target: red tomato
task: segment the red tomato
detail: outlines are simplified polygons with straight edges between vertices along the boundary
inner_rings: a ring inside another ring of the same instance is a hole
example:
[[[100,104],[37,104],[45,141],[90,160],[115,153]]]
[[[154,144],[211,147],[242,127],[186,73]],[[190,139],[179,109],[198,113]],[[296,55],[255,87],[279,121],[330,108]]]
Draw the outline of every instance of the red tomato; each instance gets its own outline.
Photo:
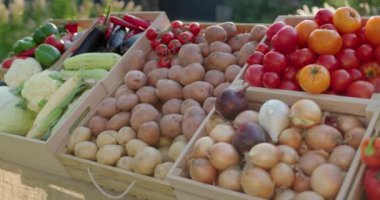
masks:
[[[164,44],[168,44],[174,37],[174,33],[170,31],[165,33],[164,33],[161,38],[161,39]]]
[[[309,64],[311,64],[315,62],[316,58],[316,54],[308,48],[304,48],[302,49],[296,50],[293,59],[293,64],[296,69],[300,69],[305,66]]]
[[[370,81],[373,85],[375,89],[376,94],[377,93],[380,93],[380,77],[377,77],[370,80]]]
[[[196,22],[192,22],[191,24],[190,22],[189,29],[189,30],[192,34],[196,36],[197,35],[198,35],[201,29],[200,24]]]
[[[341,93],[345,91],[351,83],[352,81],[352,79],[350,75],[347,71],[343,69],[341,69],[334,71],[331,75],[331,79],[330,86],[331,90],[338,93]]]
[[[156,39],[158,35],[157,30],[153,28],[149,28],[146,32],[146,35],[147,39],[152,41]]]
[[[380,46],[377,46],[374,51],[374,55],[375,61],[380,62]]]
[[[195,39],[194,38],[193,34],[189,31],[185,31],[181,33],[180,33],[178,37],[179,41],[183,44],[187,44],[185,43],[191,42]]]
[[[155,50],[158,45],[161,44],[159,40],[151,40],[150,44],[151,46],[151,48]]]
[[[169,68],[171,65],[171,59],[169,57],[165,56],[162,57],[161,56],[158,63],[159,67],[164,68]]]
[[[258,64],[255,64],[248,67],[245,73],[245,81],[249,83],[250,85],[258,87],[262,87],[262,77],[264,73],[263,66]]]
[[[285,23],[281,21],[274,23],[269,26],[265,34],[266,34],[268,40],[271,40],[274,35],[282,28],[285,26]]]
[[[256,51],[259,51],[263,53],[264,54],[266,54],[269,50],[269,46],[267,44],[263,43],[259,43],[256,47]]]
[[[352,79],[352,81],[363,80],[364,78],[364,77],[361,71],[357,69],[349,69],[348,72],[350,75]]]
[[[294,82],[289,80],[285,80],[281,82],[278,88],[281,89],[288,90],[299,91],[301,90],[299,86]]]
[[[179,20],[176,20],[172,22],[171,25],[172,28],[175,29],[181,28],[183,26],[183,22]]]
[[[360,61],[364,62],[372,60],[374,53],[373,49],[370,45],[366,44],[363,44],[359,46],[355,51],[355,53],[357,57]]]
[[[352,83],[351,83],[346,92],[346,95],[349,96],[363,98],[371,98],[375,88],[374,87],[372,84],[366,81],[356,81]]]
[[[288,66],[288,68],[287,66],[282,74],[282,78],[286,80],[294,80],[296,75],[297,71],[294,67],[290,66]]]
[[[277,73],[273,72],[265,72],[263,75],[262,80],[262,84],[263,82],[264,87],[269,88],[278,88],[279,85],[281,80],[280,79],[279,75]]]
[[[340,63],[342,68],[346,69],[353,68],[357,68],[360,66],[360,62],[355,53],[355,50],[347,48],[342,50],[336,55],[336,56]]]
[[[168,45],[168,47],[171,53],[176,54],[174,53],[178,53],[182,44],[181,43],[178,39],[174,39],[170,41]]]
[[[359,39],[355,33],[346,33],[341,36],[343,41],[343,45],[342,48],[349,48],[356,49],[359,45],[360,44],[360,40]]]
[[[287,61],[286,57],[282,54],[278,52],[274,51],[271,51],[264,55],[263,62],[264,70],[267,71],[273,72],[280,73],[285,69],[287,65]]]
[[[168,47],[166,46],[168,45],[162,44],[158,44],[155,49],[155,50],[157,54],[157,55],[161,56],[165,56],[168,55],[169,51]]]
[[[376,200],[380,199],[380,178],[379,180],[380,174],[380,168],[367,168],[364,175],[363,183],[365,192],[368,199],[369,200]]]
[[[323,66],[331,73],[337,69],[338,69],[340,65],[338,60],[332,55],[321,55],[317,58],[316,63],[321,65]]]
[[[258,64],[262,64],[264,56],[264,54],[263,53],[259,51],[256,51],[248,57],[246,62],[247,62],[248,65]]]

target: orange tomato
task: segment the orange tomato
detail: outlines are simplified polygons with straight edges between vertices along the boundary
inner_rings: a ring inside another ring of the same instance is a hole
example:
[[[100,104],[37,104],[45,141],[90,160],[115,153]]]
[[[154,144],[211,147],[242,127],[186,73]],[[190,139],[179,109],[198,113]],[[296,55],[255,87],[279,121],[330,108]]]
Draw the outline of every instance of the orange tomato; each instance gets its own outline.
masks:
[[[367,22],[365,28],[365,34],[366,38],[371,44],[376,45],[380,45],[380,16],[372,16]]]
[[[309,34],[310,36],[311,32],[320,27],[318,25],[314,20],[304,20],[295,26],[295,28],[297,33],[298,39],[298,44],[301,46],[306,46],[308,42]]]
[[[350,7],[340,7],[334,12],[332,22],[333,20],[333,24],[337,29],[340,33],[351,33],[356,31],[360,29],[362,25],[362,21],[360,16],[358,12],[354,9]]]
[[[342,47],[343,41],[341,37],[336,31],[327,29],[317,29],[313,31],[312,31],[308,39],[308,44],[309,48],[319,55],[326,54],[330,54],[334,55],[340,51]]]
[[[317,64],[311,64],[302,68],[299,73],[298,80],[301,87],[304,91],[313,94],[318,94],[322,93],[328,89],[330,84],[330,76],[329,72],[326,68],[321,65]]]

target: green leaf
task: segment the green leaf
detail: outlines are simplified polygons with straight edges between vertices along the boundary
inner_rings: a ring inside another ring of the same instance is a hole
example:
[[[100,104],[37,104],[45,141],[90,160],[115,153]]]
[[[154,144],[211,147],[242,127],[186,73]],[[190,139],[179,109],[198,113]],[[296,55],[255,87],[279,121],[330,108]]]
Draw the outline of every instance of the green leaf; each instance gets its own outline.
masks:
[[[21,96],[21,93],[24,85],[22,84],[19,85],[19,86],[12,88],[9,90],[11,93],[17,96]]]
[[[20,102],[16,104],[16,106],[24,110],[28,109],[27,108],[27,99],[22,97],[20,100]]]
[[[42,100],[38,103],[38,105],[41,109],[42,108],[45,106],[48,101],[49,100],[44,99]]]

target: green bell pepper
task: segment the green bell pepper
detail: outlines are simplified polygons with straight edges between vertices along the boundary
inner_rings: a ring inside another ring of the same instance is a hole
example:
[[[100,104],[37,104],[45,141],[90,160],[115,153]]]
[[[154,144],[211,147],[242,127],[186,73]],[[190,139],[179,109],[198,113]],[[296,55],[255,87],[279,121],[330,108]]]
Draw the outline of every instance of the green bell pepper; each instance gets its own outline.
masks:
[[[17,41],[16,42],[13,46],[13,51],[16,55],[27,50],[34,48],[36,45],[36,43],[34,42],[32,37],[25,37]]]
[[[35,57],[39,63],[43,66],[44,69],[48,68],[52,65],[60,58],[61,54],[59,50],[53,46],[48,44],[42,44],[38,46],[35,52]]]
[[[57,26],[52,23],[49,22],[42,25],[34,31],[32,36],[34,41],[38,44],[42,43],[45,39],[47,37],[52,34],[54,34],[58,33],[58,29]]]

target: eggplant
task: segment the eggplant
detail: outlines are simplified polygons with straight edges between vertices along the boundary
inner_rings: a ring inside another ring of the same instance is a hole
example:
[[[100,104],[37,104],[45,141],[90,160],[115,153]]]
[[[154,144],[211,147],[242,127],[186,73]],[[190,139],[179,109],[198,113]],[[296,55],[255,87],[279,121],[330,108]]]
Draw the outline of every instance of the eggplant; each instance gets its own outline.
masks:
[[[116,52],[120,45],[122,45],[123,42],[126,35],[126,31],[125,28],[121,27],[118,27],[112,34],[106,46],[106,50],[109,52]]]
[[[127,52],[130,47],[143,35],[143,32],[136,34],[132,36],[126,40],[124,40],[124,42],[119,46],[118,51],[121,55],[122,55]]]
[[[105,46],[105,42],[106,43],[104,31],[103,31],[97,27],[91,30],[91,31],[88,35],[84,40],[80,46],[75,50],[72,56],[78,55],[84,53],[91,52],[95,52],[101,46]]]

